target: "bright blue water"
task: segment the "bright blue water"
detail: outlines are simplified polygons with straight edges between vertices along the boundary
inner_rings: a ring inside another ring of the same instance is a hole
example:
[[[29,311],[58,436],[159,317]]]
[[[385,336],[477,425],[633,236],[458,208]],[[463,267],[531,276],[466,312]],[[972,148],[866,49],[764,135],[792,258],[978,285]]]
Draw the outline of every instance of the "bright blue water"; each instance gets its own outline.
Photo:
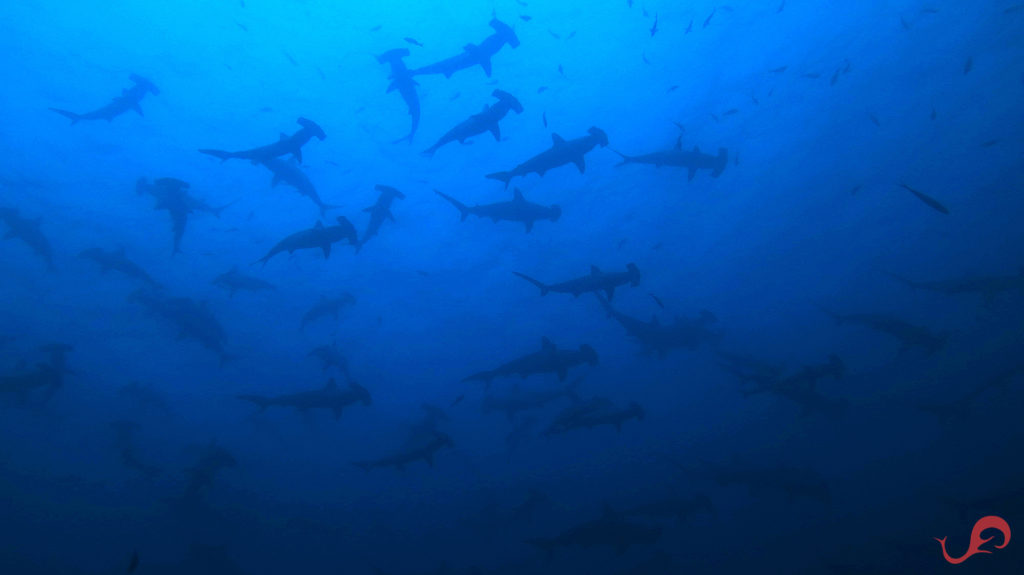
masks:
[[[0,435],[0,569],[4,573],[125,573],[136,550],[139,573],[548,573],[937,573],[949,570],[933,537],[947,535],[950,555],[962,555],[975,520],[991,513],[1022,525],[1021,477],[1022,230],[1023,8],[1011,0],[987,2],[668,2],[366,2],[226,0],[214,2],[8,2],[1,9],[0,204],[40,223],[53,251],[53,269],[18,238],[0,244]],[[313,249],[249,265],[284,237],[315,224],[317,207],[246,160],[217,161],[198,148],[246,149],[276,141],[301,116],[316,120],[328,136],[304,146],[302,168],[328,205],[325,224],[345,215],[362,235],[380,183],[403,191],[377,235],[359,251],[337,243],[329,259]],[[564,350],[593,345],[600,365],[572,368],[580,403],[607,397],[601,415],[637,402],[646,418],[546,437],[543,430],[574,404],[564,398],[513,419],[480,410],[486,395],[561,387],[555,374],[496,379],[489,388],[462,378],[539,349],[544,335]],[[690,348],[648,355],[591,295],[540,294],[511,271],[554,282],[588,274],[591,265],[618,272],[632,261],[643,274],[639,285],[618,287],[612,303],[620,313],[664,325],[711,310],[717,337]],[[512,194],[483,175],[513,167],[552,146],[551,133],[574,139],[601,127],[611,144],[587,153],[585,174],[571,164],[513,181],[533,203],[561,205],[562,217],[525,233],[522,224],[460,217],[434,188],[470,204],[506,201]],[[490,35],[492,14],[513,27],[522,45],[495,53],[489,79],[480,67],[416,78],[423,119],[411,145],[393,142],[409,132],[408,110],[375,55],[407,47],[409,69],[447,58]],[[153,297],[202,301],[224,328],[226,362],[137,301],[142,283],[76,256],[92,247],[120,250],[164,286]],[[342,416],[277,408],[264,412],[235,396],[320,389],[330,377],[308,352],[336,341],[373,404],[348,406]],[[778,390],[757,394],[723,367],[725,354],[744,354],[784,368],[772,386],[839,355],[847,372],[796,389],[848,405],[841,413],[806,411]],[[134,190],[137,178],[181,178],[194,196],[225,209],[219,218],[193,211],[175,256],[168,213]],[[442,147],[431,159],[419,153],[453,126],[492,103],[495,87],[516,95],[525,109],[502,119],[500,143],[487,133]],[[729,161],[719,178],[702,168],[690,182],[685,168],[619,165],[619,156],[672,149],[679,135],[683,150],[728,148]],[[887,314],[949,338],[934,354],[864,326],[835,324],[818,306],[844,313]],[[93,111],[131,86],[130,73],[150,79],[161,91],[113,120],[70,122],[47,108]],[[364,472],[351,464],[424,446],[440,431],[455,442],[426,462]],[[557,548],[551,559],[528,539],[551,538],[580,523],[611,537],[606,546]],[[709,496],[716,511],[665,519],[631,513],[639,505]],[[1018,573],[1022,556],[1014,544],[955,567],[962,573]],[[300,318],[321,296],[348,292],[357,303],[300,331]],[[210,281],[234,267],[277,288],[231,296]],[[921,282],[981,278],[985,294],[909,288],[889,273]],[[204,455],[221,447],[236,461],[190,492]],[[827,486],[829,497],[811,497],[775,478],[795,468]],[[616,549],[627,525],[662,528],[656,542]],[[53,341],[73,345],[65,367],[39,348]],[[423,403],[443,407],[449,419],[423,430]],[[533,513],[517,512],[532,490],[545,494]],[[946,215],[914,197],[900,182],[942,203]],[[153,397],[123,391],[135,381]],[[946,405],[950,415],[938,417],[926,405]],[[120,437],[113,422],[138,424]],[[983,278],[1007,277],[1001,292]]]

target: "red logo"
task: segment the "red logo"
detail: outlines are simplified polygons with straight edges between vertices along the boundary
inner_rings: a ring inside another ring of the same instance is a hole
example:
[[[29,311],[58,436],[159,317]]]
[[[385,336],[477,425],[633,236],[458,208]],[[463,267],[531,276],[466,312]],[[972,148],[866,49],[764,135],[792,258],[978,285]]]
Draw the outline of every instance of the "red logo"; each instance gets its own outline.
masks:
[[[978,520],[973,527],[969,546],[967,552],[959,558],[951,558],[946,549],[946,537],[935,538],[941,545],[944,559],[951,564],[960,564],[973,555],[981,553],[990,554],[991,550],[981,549],[981,547],[991,541],[996,536],[982,537],[983,532],[989,529],[997,529],[1004,539],[1001,545],[995,545],[995,549],[1003,549],[1009,544],[1011,532],[1007,522],[999,516],[987,516]]]

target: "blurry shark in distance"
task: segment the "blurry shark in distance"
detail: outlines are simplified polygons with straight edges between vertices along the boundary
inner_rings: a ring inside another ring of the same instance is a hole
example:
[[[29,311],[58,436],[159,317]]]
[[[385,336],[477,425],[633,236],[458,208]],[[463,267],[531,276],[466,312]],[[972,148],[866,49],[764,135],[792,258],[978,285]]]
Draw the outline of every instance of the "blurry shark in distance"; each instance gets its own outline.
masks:
[[[446,447],[455,447],[451,437],[444,433],[435,431],[430,436],[418,441],[416,445],[410,445],[395,453],[378,459],[353,462],[353,465],[367,471],[376,468],[393,467],[401,471],[407,465],[421,460],[427,463],[428,467],[433,467],[435,455],[442,449]]]
[[[380,194],[375,204],[362,210],[370,215],[370,220],[361,240],[356,246],[357,253],[369,239],[377,235],[380,228],[386,220],[394,221],[394,217],[390,209],[392,202],[396,199],[405,199],[405,194],[393,187],[379,184],[374,187]]]
[[[577,350],[560,350],[546,336],[542,340],[541,350],[521,357],[503,364],[494,369],[476,373],[466,377],[462,381],[482,381],[488,385],[496,377],[518,375],[524,378],[530,375],[544,373],[556,373],[561,382],[565,379],[570,368],[581,364],[598,365],[598,358],[596,352],[590,345],[584,344]]]
[[[223,161],[230,159],[242,159],[249,160],[255,163],[262,163],[270,159],[277,158],[287,155],[293,156],[298,162],[302,164],[302,148],[314,137],[321,141],[326,138],[326,132],[315,122],[306,118],[300,117],[296,122],[302,127],[291,135],[281,133],[278,141],[270,144],[251,149],[233,152],[211,149],[199,149],[201,153],[219,158]]]
[[[376,57],[380,64],[390,64],[391,70],[389,77],[390,83],[386,92],[397,91],[406,104],[408,112],[411,118],[411,126],[409,134],[392,143],[407,141],[411,144],[419,125],[421,112],[419,96],[416,90],[417,82],[413,79],[413,75],[406,66],[403,59],[409,55],[409,51],[406,47],[388,51]]]
[[[510,201],[479,205],[469,206],[435,189],[435,193],[455,206],[460,211],[460,221],[465,221],[469,215],[490,219],[494,222],[501,221],[512,221],[524,223],[527,233],[532,231],[534,223],[539,220],[557,221],[561,215],[561,209],[559,205],[545,206],[527,201],[516,187],[513,191],[513,199]]]
[[[54,270],[53,251],[50,243],[41,230],[41,217],[33,220],[22,217],[17,209],[5,207],[0,207],[0,219],[7,229],[3,236],[3,240],[19,239],[46,262],[49,269]]]
[[[144,115],[140,103],[147,94],[159,95],[160,91],[152,82],[136,74],[131,74],[130,78],[134,85],[129,88],[123,90],[121,95],[114,98],[107,105],[92,111],[84,113],[78,113],[56,108],[49,108],[53,111],[71,120],[72,126],[80,121],[95,120],[105,120],[109,122],[118,116],[128,111],[133,110],[141,116]]]
[[[614,309],[606,298],[597,292],[596,296],[609,317],[613,318],[626,330],[627,334],[643,346],[645,352],[654,353],[660,358],[664,358],[671,349],[695,349],[702,344],[716,342],[721,335],[711,330],[710,326],[718,321],[710,311],[705,310],[695,319],[677,317],[672,323],[662,324],[656,315],[646,322],[622,313]]]
[[[319,301],[310,308],[303,316],[300,325],[300,331],[304,331],[308,324],[322,318],[330,316],[335,320],[339,318],[339,313],[343,308],[354,305],[356,302],[355,297],[348,293],[343,293],[336,297],[329,297],[322,295]]]
[[[546,284],[518,272],[513,272],[513,274],[533,284],[539,288],[542,296],[550,292],[563,293],[568,293],[576,297],[584,293],[593,292],[604,292],[610,301],[614,295],[615,288],[622,285],[639,286],[641,274],[637,266],[633,263],[628,263],[626,271],[606,273],[596,266],[591,266],[591,271],[589,275],[553,284]]]
[[[665,166],[686,168],[688,172],[687,179],[692,182],[698,169],[706,169],[711,171],[711,176],[715,178],[720,176],[728,164],[728,152],[725,147],[719,149],[717,156],[708,155],[701,152],[699,147],[695,147],[691,150],[683,150],[681,146],[681,135],[673,149],[634,156],[630,156],[614,150],[622,159],[619,165],[632,164],[632,163],[653,165],[657,167]]]
[[[266,396],[246,394],[237,396],[239,399],[250,402],[259,407],[261,411],[273,406],[294,408],[302,412],[315,409],[323,409],[330,410],[334,415],[335,419],[340,418],[345,407],[358,403],[368,406],[372,404],[371,396],[366,388],[354,382],[350,381],[347,389],[339,388],[332,377],[323,388],[297,392],[276,396]]]
[[[139,280],[156,289],[161,285],[139,266],[126,257],[124,248],[116,250],[104,250],[100,248],[89,248],[79,253],[79,258],[91,260],[100,266],[101,272],[105,274],[110,271],[117,271],[128,277]]]
[[[611,547],[621,554],[628,550],[631,546],[638,545],[653,544],[661,537],[662,527],[630,522],[621,514],[614,511],[606,505],[602,516],[598,519],[585,522],[570,528],[551,538],[535,538],[527,541],[543,550],[548,558],[552,558],[556,548],[578,546],[583,547],[604,546]]]
[[[229,297],[233,297],[237,291],[248,291],[252,292],[271,291],[276,291],[276,287],[272,284],[261,279],[244,274],[235,266],[228,271],[217,276],[211,283],[229,291]]]

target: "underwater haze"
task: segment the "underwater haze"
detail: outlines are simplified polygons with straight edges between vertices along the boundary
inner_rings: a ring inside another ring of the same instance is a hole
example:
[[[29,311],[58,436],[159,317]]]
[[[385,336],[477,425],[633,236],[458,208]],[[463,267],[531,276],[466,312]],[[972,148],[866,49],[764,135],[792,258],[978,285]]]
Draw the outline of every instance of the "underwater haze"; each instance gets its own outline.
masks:
[[[1024,5],[1017,0],[960,1],[454,0],[449,2],[290,0],[77,1],[11,0],[0,6],[0,234],[0,574],[254,574],[321,573],[392,575],[986,574],[1023,572],[1024,468]]]

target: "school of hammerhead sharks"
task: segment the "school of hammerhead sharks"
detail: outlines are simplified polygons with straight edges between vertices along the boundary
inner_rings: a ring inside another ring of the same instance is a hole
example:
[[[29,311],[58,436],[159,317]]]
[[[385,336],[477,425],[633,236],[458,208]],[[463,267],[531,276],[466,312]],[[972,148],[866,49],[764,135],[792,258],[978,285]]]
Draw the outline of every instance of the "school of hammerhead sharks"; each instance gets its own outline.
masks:
[[[644,420],[646,410],[636,402],[620,403],[602,397],[584,398],[579,395],[580,378],[570,379],[570,370],[598,364],[598,354],[590,344],[566,349],[543,337],[537,350],[464,378],[487,386],[481,408],[519,422],[508,440],[532,432],[518,416],[549,405],[564,405],[539,434],[554,435],[606,425],[620,431],[632,420]],[[392,212],[406,193],[388,184],[377,184],[378,200],[364,210],[369,220],[361,234],[346,216],[325,217],[339,208],[324,201],[303,168],[304,149],[327,137],[327,131],[312,118],[298,117],[298,129],[264,145],[236,151],[202,148],[200,153],[225,162],[240,161],[268,171],[272,187],[286,186],[309,200],[325,220],[281,238],[252,265],[267,266],[279,255],[308,249],[328,259],[336,245],[349,246],[357,253],[395,219]],[[591,269],[578,277],[538,279],[515,271],[511,272],[546,295],[552,293],[592,297],[643,351],[658,357],[719,342],[716,316],[710,311],[664,323],[625,315],[613,305],[615,289],[641,285],[642,271],[632,262],[620,270]],[[472,205],[435,189],[437,196],[455,208],[462,221],[470,217],[518,223],[530,234],[537,222],[558,222],[563,207],[533,203],[515,185],[515,180],[556,170],[586,172],[586,155],[596,148],[611,147],[608,133],[595,126],[571,139],[552,133],[550,146],[504,171],[484,175],[502,184],[511,198],[502,202]],[[121,249],[93,248],[81,252],[78,257],[95,263],[103,272],[119,272],[140,284],[128,301],[214,354],[221,365],[232,360],[225,329],[205,302],[172,294]],[[848,403],[822,392],[820,381],[843,378],[848,368],[837,354],[796,370],[750,357],[716,349],[718,365],[741,382],[744,396],[769,394],[795,404],[804,414],[842,415]],[[599,516],[555,535],[529,540],[547,556],[567,546],[607,546],[620,550],[657,541],[663,530],[657,519],[681,518],[714,510],[707,495],[665,500],[630,509],[605,509]],[[418,68],[407,66],[408,48],[395,49],[375,56],[389,83],[385,89],[403,99],[412,123],[408,134],[394,142],[414,142],[421,114],[416,77],[438,75],[446,78],[479,66],[487,78],[500,69],[502,53],[520,45],[512,26],[494,17],[489,35],[452,57]],[[319,409],[339,418],[345,409],[372,405],[371,391],[352,378],[344,351],[334,342],[310,352],[339,378],[306,390],[283,389],[281,395],[240,394],[236,397],[257,409],[290,408],[303,413]],[[49,343],[38,348],[46,359],[0,376],[0,393],[22,404],[48,401],[74,372],[68,361],[75,347],[68,343]],[[155,174],[137,179],[134,191],[170,217],[172,253],[179,254],[190,216],[201,212],[217,216],[230,205],[214,206],[192,192],[190,183],[171,176]],[[831,499],[827,482],[808,470],[708,466],[700,471],[720,484],[737,484],[825,502]],[[374,459],[351,462],[368,473],[379,468],[404,469],[418,464],[431,467],[455,442],[438,424],[448,418],[443,409],[424,404],[424,422],[401,448]],[[680,169],[688,181],[700,177],[719,178],[730,164],[730,153],[723,147],[712,153],[682,146],[682,135],[672,148],[634,155],[619,153],[621,163]],[[495,88],[491,104],[457,124],[420,153],[431,156],[445,146],[483,136],[502,141],[501,123],[509,113],[522,114],[523,106],[513,93]],[[858,325],[898,340],[904,348],[920,348],[926,355],[942,352],[948,336],[886,314],[822,311],[840,324]],[[111,121],[127,112],[142,115],[145,98],[161,95],[157,79],[131,74],[130,86],[104,106],[86,113],[50,108],[72,122]],[[979,294],[988,300],[1001,294],[1024,290],[1024,275],[1010,275],[921,282],[895,277],[912,288],[947,294]],[[238,463],[224,446],[210,444],[187,471],[182,500],[198,504],[221,471]],[[42,230],[41,221],[6,206],[0,212],[7,239],[19,239],[53,269],[55,252]],[[116,423],[121,461],[127,467],[148,477],[161,472],[139,452],[133,438],[138,425],[124,421]],[[1021,374],[1016,367],[976,387],[956,403],[919,406],[943,420],[955,419],[964,407],[990,389],[1000,388]],[[352,294],[323,296],[300,320],[299,327],[332,319],[357,302]],[[273,283],[235,267],[214,280],[228,292],[275,290]],[[492,380],[524,377],[552,373],[561,385],[543,390],[491,391]],[[628,573],[670,573],[672,558],[659,555]],[[939,200],[906,185],[905,190],[936,212],[950,213]],[[121,390],[144,401],[160,402],[154,391],[136,383]],[[532,491],[520,511],[544,504],[544,494]],[[136,552],[127,571],[134,572],[141,563]]]

